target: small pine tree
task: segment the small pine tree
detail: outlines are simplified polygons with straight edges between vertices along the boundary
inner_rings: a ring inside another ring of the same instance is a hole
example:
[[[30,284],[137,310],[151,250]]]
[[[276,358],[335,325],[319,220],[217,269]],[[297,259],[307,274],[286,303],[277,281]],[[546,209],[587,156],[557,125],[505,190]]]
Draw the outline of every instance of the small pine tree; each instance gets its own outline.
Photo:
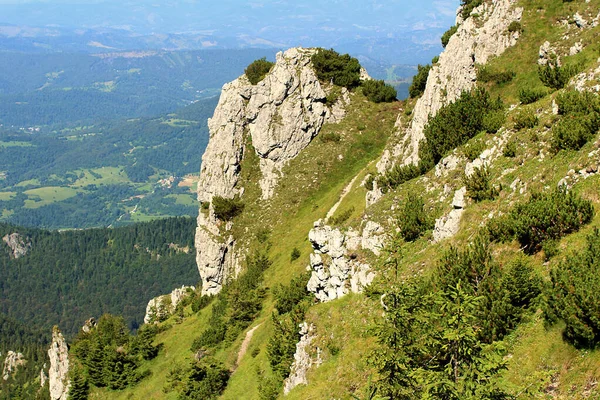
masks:
[[[425,232],[433,228],[434,222],[425,209],[423,198],[412,193],[409,193],[407,200],[406,200],[399,216],[398,217],[398,222],[400,229],[400,233],[405,241],[414,241],[420,237]]]
[[[475,168],[473,173],[469,176],[464,175],[463,181],[467,189],[467,195],[476,202],[479,202],[485,200],[492,200],[498,196],[499,190],[490,183],[490,174],[487,165],[479,168]]]
[[[431,67],[431,65],[427,65],[423,66],[418,64],[417,74],[413,78],[412,82],[409,88],[409,94],[411,98],[416,98],[423,94],[424,90],[425,90],[427,81]]]
[[[87,400],[89,392],[89,385],[82,368],[76,363],[70,372],[70,382],[71,382],[68,395],[68,400]]]
[[[563,320],[566,325],[564,335],[567,340],[577,346],[593,348],[600,343],[600,321],[598,317],[600,313],[600,268],[600,230],[596,229],[587,239],[587,248],[581,253],[569,255],[558,267],[551,271],[551,286],[547,295],[548,306],[546,313],[548,319],[554,316]]]

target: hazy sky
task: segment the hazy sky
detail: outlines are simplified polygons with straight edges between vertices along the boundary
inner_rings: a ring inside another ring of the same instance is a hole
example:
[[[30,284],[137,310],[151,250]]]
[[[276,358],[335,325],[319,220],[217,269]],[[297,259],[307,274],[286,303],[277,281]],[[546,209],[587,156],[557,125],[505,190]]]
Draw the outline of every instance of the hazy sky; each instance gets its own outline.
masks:
[[[310,32],[314,29],[335,31],[349,28],[382,34],[426,29],[432,27],[447,27],[452,25],[459,0],[300,0],[293,1],[235,0],[212,1],[200,0],[169,0],[165,1],[147,0],[0,0],[0,22],[17,24],[46,25],[54,24],[67,27],[120,27],[142,32],[154,31],[171,32],[214,30],[225,31],[229,28],[253,31],[261,28],[265,33],[272,29],[294,30],[300,32]]]

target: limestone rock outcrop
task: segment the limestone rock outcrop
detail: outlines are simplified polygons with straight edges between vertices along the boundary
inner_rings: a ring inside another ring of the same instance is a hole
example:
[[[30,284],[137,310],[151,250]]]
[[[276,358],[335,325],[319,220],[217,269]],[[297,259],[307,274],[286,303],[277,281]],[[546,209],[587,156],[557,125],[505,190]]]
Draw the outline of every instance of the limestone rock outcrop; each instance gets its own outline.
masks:
[[[219,102],[213,116],[209,121],[210,139],[202,161],[201,173],[198,185],[198,199],[208,208],[199,213],[196,237],[197,263],[203,283],[202,294],[215,294],[219,292],[224,282],[240,268],[239,260],[242,256],[233,238],[228,232],[230,227],[215,217],[212,202],[214,195],[230,199],[243,194],[244,189],[238,185],[241,163],[246,151],[254,151],[258,157],[262,176],[259,182],[263,200],[271,198],[281,176],[282,168],[310,144],[325,122],[338,122],[345,114],[345,107],[349,100],[349,92],[343,91],[331,109],[325,105],[326,92],[319,82],[311,64],[311,57],[316,49],[293,48],[276,55],[276,62],[269,73],[257,85],[252,85],[245,75],[224,86]]]
[[[50,363],[48,374],[50,393],[51,400],[67,400],[70,384],[68,376],[69,369],[68,346],[63,336],[58,327],[54,327],[53,329],[51,346],[48,352]]]
[[[168,295],[159,296],[152,299],[148,302],[144,319],[144,323],[148,324],[150,323],[163,321],[169,317],[174,311],[179,303],[196,290],[194,286],[183,286],[180,288],[176,288]]]
[[[442,107],[458,99],[463,91],[468,91],[474,88],[476,83],[476,65],[486,63],[491,57],[500,55],[508,48],[515,45],[519,36],[519,32],[508,32],[508,26],[515,21],[520,21],[524,9],[515,6],[516,0],[493,0],[475,8],[471,13],[477,17],[470,17],[463,21],[456,19],[460,24],[457,31],[450,39],[445,49],[440,55],[438,63],[432,66],[427,81],[426,88],[422,96],[417,102],[413,111],[413,118],[402,142],[395,146],[390,155],[393,162],[388,157],[379,162],[387,165],[377,165],[383,169],[388,169],[396,163],[410,164],[418,162],[418,155],[419,143],[424,137],[424,129],[430,117],[435,116]]]
[[[310,263],[309,268],[312,273],[307,285],[307,290],[314,294],[316,298],[323,302],[330,301],[342,297],[350,292],[359,293],[372,282],[375,276],[369,265],[356,259],[356,255],[352,251],[360,248],[372,250],[377,256],[383,247],[385,237],[383,227],[369,220],[363,228],[362,235],[353,230],[343,234],[339,229],[330,227],[320,220],[314,223],[314,227],[309,233],[309,239],[313,247],[314,252],[310,255]]]
[[[463,187],[456,191],[452,203],[452,210],[446,215],[436,220],[433,235],[434,242],[438,242],[453,236],[458,232],[464,209],[466,205],[465,199],[466,191],[466,187]]]
[[[16,232],[14,233],[5,235],[2,239],[11,250],[11,257],[17,259],[26,255],[31,247],[31,243],[29,238],[23,236]]]
[[[296,345],[296,351],[294,355],[294,359],[289,377],[284,382],[284,395],[288,394],[295,387],[302,384],[308,384],[307,373],[313,365],[318,366],[322,363],[320,356],[320,349],[316,349],[317,355],[314,360],[310,353],[311,345],[315,337],[314,332],[314,326],[309,325],[305,322],[300,325],[300,340]]]
[[[5,359],[3,368],[2,377],[5,382],[16,372],[19,367],[27,363],[25,359],[23,354],[18,352],[12,351],[8,351]]]

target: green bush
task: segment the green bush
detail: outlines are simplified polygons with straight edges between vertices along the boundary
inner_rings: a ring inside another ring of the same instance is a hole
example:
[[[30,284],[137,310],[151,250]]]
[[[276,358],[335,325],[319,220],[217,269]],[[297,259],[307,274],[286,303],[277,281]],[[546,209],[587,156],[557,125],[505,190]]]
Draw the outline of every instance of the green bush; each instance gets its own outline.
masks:
[[[330,225],[340,225],[347,221],[352,214],[355,210],[355,208],[354,207],[350,207],[350,208],[341,213],[336,217],[331,217],[328,221]]]
[[[532,89],[522,88],[519,92],[519,101],[525,105],[533,103],[543,98],[547,94],[546,90],[542,89]]]
[[[463,182],[467,189],[467,195],[476,202],[479,202],[485,200],[492,200],[497,197],[499,193],[499,189],[493,186],[490,182],[490,175],[489,170],[486,166],[479,168],[475,168],[473,173],[469,176],[463,176]]]
[[[425,210],[423,198],[413,193],[410,192],[398,216],[398,223],[400,230],[400,235],[407,241],[414,241],[420,237],[426,231],[433,229],[434,225],[434,221],[429,215],[429,213]]]
[[[556,97],[559,114],[564,116],[552,129],[553,136],[552,141],[552,145],[555,150],[568,149],[578,150],[590,140],[597,132],[600,127],[600,101],[596,95],[588,92],[579,92],[575,90],[571,90],[560,94]]]
[[[435,166],[439,161],[451,151],[465,143],[484,129],[484,121],[489,113],[495,113],[503,109],[503,105],[501,99],[491,100],[488,93],[483,89],[477,89],[471,92],[463,92],[459,99],[441,109],[435,117],[430,118],[424,130],[425,140],[420,143],[419,150],[420,161],[418,165],[403,165],[397,164],[383,175],[377,178],[378,185],[384,192],[394,188],[407,181],[415,178],[425,173]]]
[[[555,151],[564,150],[578,150],[586,144],[594,136],[598,129],[598,125],[600,121],[597,114],[593,115],[579,116],[566,116],[553,126],[552,131],[552,147]]]
[[[600,98],[596,95],[590,92],[584,91],[583,93],[576,90],[569,90],[558,94],[556,101],[558,108],[558,113],[561,115],[585,114],[596,113],[600,113]]]
[[[425,172],[422,170],[421,165],[412,165],[414,164],[404,165],[397,164],[389,170],[383,175],[379,176],[377,179],[378,186],[385,192],[390,189],[395,188],[400,185],[419,176]]]
[[[311,58],[313,66],[318,78],[323,82],[333,82],[334,85],[350,88],[358,87],[360,84],[360,64],[358,60],[347,54],[341,55],[332,49],[328,50],[324,49],[319,49]]]
[[[409,88],[409,94],[411,98],[416,98],[422,95],[425,89],[427,81],[431,67],[431,65],[427,65],[423,66],[418,64],[417,74],[413,78],[412,82]]]
[[[366,190],[370,191],[374,189],[375,176],[373,174],[369,174],[369,175],[365,181],[365,182],[364,186]]]
[[[243,211],[244,205],[237,195],[234,199],[225,198],[220,196],[214,196],[212,200],[213,210],[216,217],[217,218],[223,221],[228,221],[232,219],[238,215]]]
[[[196,313],[200,311],[210,304],[214,298],[214,296],[202,296],[200,293],[196,293],[193,298],[191,304],[191,308],[194,313]]]
[[[557,318],[562,319],[566,325],[564,333],[565,339],[579,347],[596,347],[600,342],[600,288],[600,230],[596,229],[587,239],[587,248],[582,252],[574,253],[570,255],[551,272],[551,285],[548,291],[546,318],[551,321]]]
[[[471,162],[478,158],[480,154],[484,151],[485,147],[484,141],[478,140],[477,141],[473,141],[466,144],[463,149],[463,153],[466,158]]]
[[[249,65],[245,70],[245,74],[249,80],[252,85],[256,85],[258,83],[263,80],[266,75],[270,70],[274,64],[274,63],[267,61],[265,57],[256,60]]]
[[[341,91],[339,87],[335,86],[334,86],[326,96],[326,104],[330,106],[331,106],[336,103],[341,95]]]
[[[437,64],[439,61],[439,55],[437,55],[433,57],[431,62],[432,66],[433,64]]]
[[[310,295],[306,288],[308,281],[310,277],[310,273],[307,273],[295,278],[286,286],[282,285],[276,286],[273,292],[275,300],[275,307],[277,311],[272,314],[272,320],[274,331],[267,345],[267,354],[272,370],[280,380],[286,379],[290,372],[290,367],[293,361],[296,348],[296,344],[300,338],[298,326],[304,319],[305,314],[309,304]]]
[[[535,112],[532,108],[522,108],[513,116],[514,124],[514,129],[520,130],[526,128],[534,128],[538,124],[539,120]]]
[[[480,66],[477,72],[477,80],[481,82],[486,83],[493,82],[497,84],[502,84],[507,83],[511,81],[515,78],[516,74],[514,71],[493,71],[490,67],[484,66]]]
[[[462,11],[462,17],[466,19],[467,18],[471,15],[472,10],[477,7],[483,3],[483,0],[461,0],[461,4],[463,8]]]
[[[295,246],[291,253],[290,257],[290,261],[292,262],[298,259],[301,255],[300,250],[296,247]]]
[[[517,144],[516,140],[510,140],[505,146],[503,150],[503,155],[508,158],[513,158],[516,156],[517,150]]]
[[[389,85],[386,85],[383,80],[365,80],[362,84],[362,90],[364,95],[371,101],[375,103],[388,102],[395,101],[397,96],[397,92],[395,88]]]
[[[424,131],[425,141],[420,144],[419,153],[424,170],[429,170],[451,151],[463,144],[476,135],[484,128],[483,119],[488,113],[502,110],[503,105],[499,97],[496,101],[491,100],[488,93],[482,89],[477,89],[471,92],[463,92],[456,101],[440,109],[436,116],[430,119]]]
[[[503,109],[502,110],[494,111],[488,113],[484,115],[482,122],[482,129],[489,133],[497,133],[500,129],[506,122],[506,114]]]
[[[517,32],[522,32],[523,29],[521,23],[518,21],[514,21],[510,23],[508,27],[508,32],[512,33]]]
[[[567,191],[566,187],[562,186],[549,193],[534,193],[526,203],[516,205],[510,213],[511,227],[517,239],[526,252],[532,254],[541,250],[543,243],[548,240],[557,240],[568,234],[579,230],[581,226],[591,222],[594,214],[593,203]]]
[[[538,66],[538,75],[543,84],[548,87],[555,90],[563,88],[573,76],[577,74],[578,70],[576,67],[570,66],[558,66],[558,62],[556,59],[550,61],[544,66]]]
[[[292,279],[289,285],[276,285],[273,290],[273,295],[275,302],[275,307],[279,314],[285,314],[290,312],[302,301],[309,298],[309,293],[306,287],[311,274],[308,272]]]
[[[441,40],[442,46],[445,48],[447,45],[451,37],[456,33],[458,29],[458,25],[454,25],[451,27],[442,35]]]
[[[185,373],[185,378],[182,386],[179,392],[179,399],[207,400],[216,399],[223,393],[227,385],[231,372],[225,368],[219,361],[210,357],[206,357],[199,361],[193,362],[191,366]]]
[[[323,143],[339,143],[341,140],[341,136],[339,133],[331,132],[325,132],[327,133],[322,133],[319,135],[320,139]]]

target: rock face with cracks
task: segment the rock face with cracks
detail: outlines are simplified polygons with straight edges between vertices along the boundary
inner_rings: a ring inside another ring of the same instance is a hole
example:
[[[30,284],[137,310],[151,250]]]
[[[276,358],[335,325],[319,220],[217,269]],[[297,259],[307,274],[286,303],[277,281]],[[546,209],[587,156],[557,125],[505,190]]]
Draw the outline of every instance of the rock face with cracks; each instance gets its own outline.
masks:
[[[417,102],[413,111],[413,119],[402,141],[387,153],[378,164],[378,171],[382,173],[397,163],[409,164],[418,162],[419,143],[424,139],[424,130],[430,117],[435,116],[442,107],[457,100],[463,91],[469,91],[475,87],[477,74],[476,65],[486,63],[491,57],[500,55],[508,48],[515,45],[519,36],[519,32],[508,32],[508,26],[515,21],[520,21],[524,9],[515,6],[516,0],[493,0],[475,8],[466,20],[456,19],[460,24],[457,31],[450,39],[437,64],[433,65],[429,73],[425,90],[422,96]]]
[[[16,372],[18,368],[26,363],[26,361],[23,354],[13,351],[8,351],[5,359],[2,374],[2,380],[6,381]]]
[[[313,365],[319,366],[322,362],[319,355],[320,351],[317,347],[317,355],[316,359],[312,359],[310,352],[311,344],[315,337],[313,332],[314,328],[305,322],[300,325],[300,333],[301,339],[296,345],[296,351],[294,355],[294,361],[291,367],[291,373],[284,383],[284,395],[289,393],[295,387],[302,384],[308,384],[307,373]]]
[[[221,290],[223,283],[240,269],[240,260],[243,252],[236,248],[235,240],[229,233],[231,226],[216,218],[212,203],[213,197],[218,196],[229,199],[243,195],[244,189],[238,185],[242,160],[246,151],[254,151],[258,157],[262,176],[259,183],[264,201],[272,197],[281,177],[283,167],[309,145],[325,122],[338,122],[345,114],[345,107],[349,100],[348,92],[344,90],[330,110],[325,104],[326,92],[320,83],[312,67],[311,58],[316,49],[293,48],[276,56],[276,62],[264,79],[255,85],[251,84],[245,75],[224,86],[219,102],[213,116],[209,121],[210,139],[203,158],[198,190],[198,199],[209,206],[200,212],[196,237],[197,263],[203,283],[202,294],[216,294]]]
[[[51,400],[67,400],[70,384],[68,376],[69,369],[68,346],[62,334],[58,328],[54,327],[52,335],[52,340],[50,349],[48,351],[50,362],[50,367],[48,373],[50,396]]]
[[[352,251],[360,248],[367,249],[378,255],[383,247],[384,242],[383,227],[371,221],[367,222],[363,229],[362,236],[353,230],[343,233],[339,229],[330,227],[320,220],[314,223],[314,227],[309,233],[309,239],[315,251],[310,255],[310,263],[309,268],[312,272],[311,276],[307,285],[307,290],[314,294],[316,298],[323,302],[330,301],[342,297],[350,292],[359,293],[374,280],[375,275],[368,264],[358,261]]]
[[[186,298],[189,294],[195,290],[195,286],[181,286],[183,287],[174,289],[169,295],[159,296],[152,299],[148,302],[144,319],[144,323],[147,324],[153,322],[158,322],[165,319],[173,313],[179,303]]]
[[[31,243],[27,237],[24,237],[18,233],[6,234],[2,239],[11,250],[11,257],[17,259],[26,255],[31,247]]]

